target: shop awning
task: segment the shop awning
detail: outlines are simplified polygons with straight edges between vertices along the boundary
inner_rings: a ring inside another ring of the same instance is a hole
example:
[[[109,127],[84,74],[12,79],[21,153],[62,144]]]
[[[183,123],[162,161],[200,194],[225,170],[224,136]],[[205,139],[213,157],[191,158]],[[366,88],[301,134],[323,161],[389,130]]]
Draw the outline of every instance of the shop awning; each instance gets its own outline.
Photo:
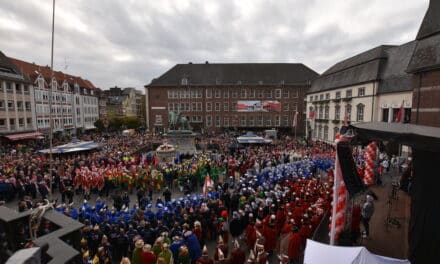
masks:
[[[14,134],[9,135],[5,135],[3,136],[9,139],[9,140],[14,141],[26,139],[34,139],[40,136],[42,136],[42,133],[38,132],[32,132],[28,133]]]

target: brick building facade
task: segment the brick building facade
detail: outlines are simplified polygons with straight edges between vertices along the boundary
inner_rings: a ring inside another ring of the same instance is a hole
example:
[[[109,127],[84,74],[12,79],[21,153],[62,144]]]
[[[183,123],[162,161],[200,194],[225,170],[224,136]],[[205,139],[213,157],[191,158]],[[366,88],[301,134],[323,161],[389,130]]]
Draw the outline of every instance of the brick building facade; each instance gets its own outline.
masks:
[[[440,127],[440,20],[439,16],[440,12],[440,1],[430,1],[430,5],[419,30],[416,40],[416,47],[406,72],[413,73],[413,85],[414,89],[413,96],[413,105],[411,122],[415,124]]]
[[[217,133],[227,130],[261,130],[275,128],[282,130],[293,131],[294,114],[298,111],[296,128],[298,135],[302,135],[304,131],[304,102],[305,94],[310,87],[310,82],[317,78],[318,74],[303,64],[194,64],[178,64],[161,76],[145,86],[146,90],[146,122],[148,130],[158,132],[165,132],[168,128],[168,111],[176,111],[187,117],[195,131],[203,133]]]

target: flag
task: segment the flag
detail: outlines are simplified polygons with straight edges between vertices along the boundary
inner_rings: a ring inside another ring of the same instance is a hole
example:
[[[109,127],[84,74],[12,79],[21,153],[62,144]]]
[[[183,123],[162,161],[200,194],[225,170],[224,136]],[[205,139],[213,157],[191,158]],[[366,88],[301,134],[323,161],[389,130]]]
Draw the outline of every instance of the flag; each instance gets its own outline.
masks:
[[[348,126],[348,118],[347,111],[347,107],[345,107],[344,114],[344,126]]]
[[[402,103],[400,107],[399,112],[397,114],[395,122],[400,123],[403,121],[403,117],[402,119],[403,113],[403,107],[404,101],[402,101]]]
[[[313,110],[309,112],[309,119],[314,119],[315,118],[315,114],[314,110]]]
[[[205,197],[206,196],[208,192],[209,188],[212,188],[214,184],[212,180],[209,175],[208,173],[205,178],[203,189],[203,193]]]
[[[294,116],[293,120],[292,127],[296,127],[297,123],[298,110],[297,112],[296,110]]]

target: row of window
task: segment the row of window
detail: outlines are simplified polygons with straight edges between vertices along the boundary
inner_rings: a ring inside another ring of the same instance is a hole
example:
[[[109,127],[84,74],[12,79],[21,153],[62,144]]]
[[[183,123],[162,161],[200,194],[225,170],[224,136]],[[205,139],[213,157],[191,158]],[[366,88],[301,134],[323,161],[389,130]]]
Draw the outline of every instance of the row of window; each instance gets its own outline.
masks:
[[[281,116],[275,116],[273,120],[270,116],[262,117],[264,116],[240,116],[240,118],[224,117],[223,120],[223,124],[221,117],[217,115],[213,117],[210,115],[206,115],[206,127],[212,127],[213,125],[216,127],[222,127],[236,126],[243,127],[266,126],[281,126]],[[283,126],[289,126],[289,115],[285,115],[283,118]]]
[[[8,111],[31,111],[31,102],[27,101],[23,103],[23,101],[18,101],[14,102],[13,100],[8,100],[7,103],[7,107]],[[2,111],[6,110],[5,100],[0,100],[0,111]]]
[[[240,97],[241,99],[254,98],[275,98],[279,99],[284,98],[289,98],[290,90],[284,89],[265,90],[261,89],[241,89],[239,90],[235,89],[231,89],[231,91],[227,89],[214,89],[214,93],[212,88],[205,88],[205,98],[230,98],[228,97],[236,98]],[[185,89],[181,89],[177,90],[168,90],[168,99],[179,99],[198,98],[202,98],[203,89],[193,89],[189,90]],[[298,98],[298,90],[292,90],[292,98]],[[223,97],[221,96],[223,92]]]
[[[69,82],[64,81],[61,86],[57,83],[56,79],[52,79],[52,91],[56,91],[58,90],[63,91],[66,93],[71,93],[72,91],[72,87],[67,83]],[[79,86],[76,82],[73,86],[75,93],[78,93],[94,95],[94,91],[83,87],[79,87]],[[47,89],[48,89],[48,86],[44,79],[40,76],[41,77],[38,77],[36,81],[37,83],[37,88],[42,90]]]
[[[291,125],[289,121],[289,115],[284,115],[282,121],[281,116],[275,116],[273,119],[269,116],[240,116],[240,118],[227,117],[223,117],[223,119],[218,115],[212,116],[207,114],[206,119],[206,127],[213,127],[211,126],[222,127],[237,126],[242,127],[265,126],[281,126],[281,121],[282,123],[282,125],[287,127]],[[203,117],[198,115],[194,115],[190,117],[190,122],[195,123],[203,123]],[[162,125],[163,120],[162,115],[155,115],[155,125]]]
[[[315,125],[314,132],[314,136],[315,138],[327,141],[329,140],[329,128],[327,125],[321,126],[323,125]],[[339,133],[339,127],[334,127],[333,130],[333,141],[335,138],[337,133]]]
[[[340,99],[341,97],[341,91],[336,91],[338,92],[335,92],[334,96],[332,99],[330,93],[321,94],[319,95],[309,96],[309,102],[316,101],[328,100],[333,99]],[[365,96],[365,87],[361,87],[357,88],[357,96],[360,97]],[[345,91],[345,98],[349,98],[353,97],[353,94],[352,89],[348,89],[346,90]]]
[[[22,93],[29,94],[29,86],[10,82],[5,82],[6,90],[7,93],[14,93],[18,94]],[[0,91],[1,93],[4,92],[4,87],[1,81],[0,84]]]
[[[189,112],[190,111],[203,111],[203,109],[202,102],[196,102],[188,103],[190,102],[187,102],[183,103],[168,103],[168,110],[171,111]],[[211,102],[206,102],[205,109],[208,112],[215,110],[213,111],[236,111],[237,107],[236,102],[232,102],[230,105],[229,102],[223,102],[223,107],[222,109],[222,104],[219,102],[215,102],[214,104]],[[297,111],[298,107],[296,103],[292,105],[291,110],[290,108],[290,104],[288,103],[283,103],[283,111],[292,111],[290,110]]]
[[[382,109],[382,122],[396,122],[397,120],[398,114],[400,110],[400,108],[395,108],[391,109],[387,108],[383,108],[385,109]],[[411,119],[411,108],[404,108],[401,122],[406,123],[410,123]]]
[[[84,96],[83,99],[83,103],[88,104],[97,105],[98,103],[98,99],[95,97]]]
[[[15,118],[11,118],[7,119],[3,118],[4,119],[0,119],[0,128],[6,128],[7,124],[6,122],[9,122],[9,126],[12,127],[16,125],[16,120]],[[18,126],[20,127],[24,127],[25,125],[25,121],[26,119],[26,124],[30,125],[31,123],[32,125],[32,118],[18,118]]]
[[[54,92],[52,92],[52,102],[55,103],[63,102],[70,103],[72,99],[72,95],[70,94]],[[40,90],[35,90],[35,100],[38,101],[48,101],[49,99],[49,93],[48,91]]]
[[[317,118],[320,119],[329,119],[329,116],[330,108],[327,104],[326,106],[319,106],[317,109]],[[365,105],[361,103],[356,106],[356,122],[360,122],[364,121],[364,115]],[[352,107],[350,104],[346,104],[344,111],[344,115],[343,118],[345,118],[345,114],[347,116],[347,120],[350,121],[351,119]],[[338,105],[335,105],[334,111],[334,119],[336,120],[340,120],[341,118],[341,107],[338,103]],[[314,111],[314,108],[311,106],[309,109],[310,113]]]

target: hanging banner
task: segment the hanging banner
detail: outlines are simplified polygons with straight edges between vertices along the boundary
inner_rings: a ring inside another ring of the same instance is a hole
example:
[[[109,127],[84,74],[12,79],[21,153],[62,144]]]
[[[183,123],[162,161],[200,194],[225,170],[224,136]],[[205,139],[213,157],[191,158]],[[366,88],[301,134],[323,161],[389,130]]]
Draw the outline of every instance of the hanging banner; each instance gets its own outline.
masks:
[[[241,112],[280,112],[281,110],[281,104],[280,102],[276,100],[272,100],[272,101],[267,100],[265,101],[237,101],[237,106],[236,111]]]

